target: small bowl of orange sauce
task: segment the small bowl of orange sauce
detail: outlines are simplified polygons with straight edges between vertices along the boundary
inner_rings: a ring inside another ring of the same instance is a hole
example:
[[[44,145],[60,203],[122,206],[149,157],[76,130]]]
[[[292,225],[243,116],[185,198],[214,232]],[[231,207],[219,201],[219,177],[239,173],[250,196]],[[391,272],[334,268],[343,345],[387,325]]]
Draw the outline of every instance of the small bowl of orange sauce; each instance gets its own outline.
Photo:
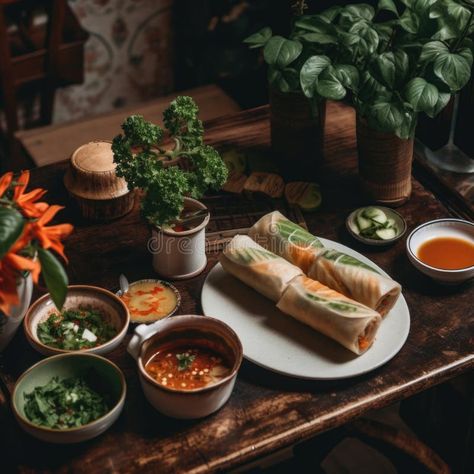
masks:
[[[415,228],[407,238],[407,253],[410,261],[416,268],[433,279],[446,284],[457,284],[462,283],[474,277],[474,223],[461,219],[447,218],[430,221]]]
[[[175,313],[179,306],[181,299],[179,291],[171,284],[163,280],[153,279],[144,279],[130,283],[128,291],[124,295],[120,289],[116,295],[123,301],[128,308],[130,313],[130,321],[133,323],[151,323],[168,317]]]

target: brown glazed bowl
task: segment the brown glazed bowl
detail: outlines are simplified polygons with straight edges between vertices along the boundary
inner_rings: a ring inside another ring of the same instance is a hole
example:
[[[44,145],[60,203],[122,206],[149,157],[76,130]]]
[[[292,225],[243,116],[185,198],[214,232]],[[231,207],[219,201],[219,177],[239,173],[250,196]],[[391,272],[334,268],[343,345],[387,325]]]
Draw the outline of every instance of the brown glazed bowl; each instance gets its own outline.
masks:
[[[93,348],[76,351],[67,350],[51,347],[44,344],[40,341],[37,335],[38,324],[45,321],[51,314],[58,312],[49,293],[37,299],[29,309],[24,319],[24,328],[26,337],[31,346],[43,355],[51,355],[75,352],[103,355],[115,349],[121,342],[125,336],[130,322],[130,317],[128,309],[121,299],[111,292],[105,289],[93,286],[85,285],[69,285],[63,310],[74,309],[81,307],[88,307],[100,310],[104,315],[108,322],[116,328],[117,332],[116,336],[103,344]]]
[[[152,406],[160,412],[173,418],[192,419],[204,417],[220,409],[227,401],[231,395],[243,356],[242,345],[236,333],[227,325],[221,321],[210,317],[194,315],[183,315],[171,317],[148,326],[142,325],[137,327],[128,347],[129,353],[137,359],[140,381],[145,395]],[[160,384],[146,372],[145,365],[159,349],[163,345],[178,339],[190,341],[198,346],[206,344],[225,357],[231,366],[230,374],[214,384],[205,387],[188,390],[172,388]]]

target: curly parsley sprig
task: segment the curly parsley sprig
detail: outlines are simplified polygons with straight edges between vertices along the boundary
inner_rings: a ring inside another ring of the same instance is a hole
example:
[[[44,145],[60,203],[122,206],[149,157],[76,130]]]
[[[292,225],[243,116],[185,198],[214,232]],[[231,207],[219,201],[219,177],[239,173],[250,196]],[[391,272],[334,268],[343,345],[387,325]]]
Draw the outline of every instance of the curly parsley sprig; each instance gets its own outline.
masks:
[[[164,148],[165,131],[159,126],[146,121],[142,116],[136,115],[129,116],[122,125],[123,133],[114,138],[112,147],[117,176],[124,177],[131,189],[139,188],[146,192],[142,201],[142,212],[151,223],[158,226],[166,225],[178,218],[184,206],[184,197],[188,196],[199,199],[208,189],[217,190],[227,181],[227,169],[219,154],[213,147],[203,144],[204,127],[198,116],[199,109],[191,97],[181,96],[175,99],[163,113],[163,122],[169,136],[174,142],[171,148]],[[184,169],[177,166],[164,166],[164,162],[185,159],[189,165]]]

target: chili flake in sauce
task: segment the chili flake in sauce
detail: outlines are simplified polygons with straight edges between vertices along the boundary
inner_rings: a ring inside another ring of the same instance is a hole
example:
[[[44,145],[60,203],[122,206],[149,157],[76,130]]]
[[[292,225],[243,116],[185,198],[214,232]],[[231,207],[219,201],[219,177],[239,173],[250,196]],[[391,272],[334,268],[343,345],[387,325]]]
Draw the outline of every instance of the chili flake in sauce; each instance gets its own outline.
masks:
[[[120,297],[128,307],[132,321],[141,323],[159,320],[171,314],[176,308],[178,299],[172,288],[158,281],[140,281],[131,284],[128,291]]]
[[[222,356],[210,349],[206,348],[186,346],[175,346],[165,347],[155,354],[148,362],[145,367],[146,372],[160,384],[174,389],[187,390],[191,390],[205,387],[213,384],[230,374],[231,370]]]

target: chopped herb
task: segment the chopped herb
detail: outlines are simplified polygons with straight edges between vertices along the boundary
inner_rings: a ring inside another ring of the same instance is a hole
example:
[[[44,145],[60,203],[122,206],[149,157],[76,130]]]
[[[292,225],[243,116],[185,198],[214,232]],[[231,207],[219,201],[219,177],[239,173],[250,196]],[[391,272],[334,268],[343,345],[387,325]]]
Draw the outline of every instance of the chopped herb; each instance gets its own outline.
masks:
[[[42,343],[51,347],[67,350],[78,350],[96,347],[106,342],[111,339],[117,334],[117,330],[109,323],[101,312],[93,309],[80,309],[76,310],[69,310],[58,313],[51,314],[46,321],[38,324],[37,334],[39,339]]]
[[[178,359],[178,370],[181,371],[188,369],[196,358],[196,356],[187,352],[185,353],[176,354],[176,358]]]
[[[65,429],[77,427],[87,424],[99,418],[107,413],[108,406],[104,398],[92,389],[84,379],[77,377],[72,377],[61,380],[57,377],[53,377],[46,385],[37,387],[31,393],[24,393],[25,403],[24,411],[26,416],[33,424],[55,429]]]

